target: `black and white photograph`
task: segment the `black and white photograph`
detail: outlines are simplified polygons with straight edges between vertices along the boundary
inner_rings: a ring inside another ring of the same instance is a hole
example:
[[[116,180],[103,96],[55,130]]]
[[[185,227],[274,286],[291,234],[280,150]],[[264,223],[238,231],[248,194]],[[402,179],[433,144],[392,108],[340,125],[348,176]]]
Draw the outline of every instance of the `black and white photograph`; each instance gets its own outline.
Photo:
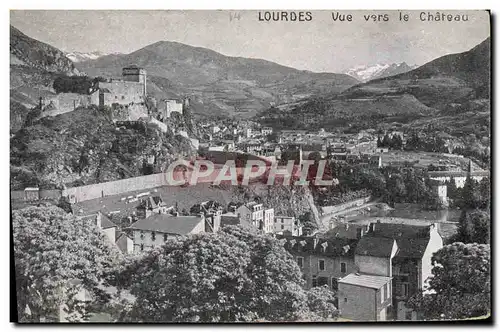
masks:
[[[492,239],[492,90],[492,12],[488,10],[137,10],[10,9],[9,101],[10,261],[10,321],[17,324],[98,323],[262,323],[327,323],[340,326],[355,323],[492,322],[492,272],[490,246]]]

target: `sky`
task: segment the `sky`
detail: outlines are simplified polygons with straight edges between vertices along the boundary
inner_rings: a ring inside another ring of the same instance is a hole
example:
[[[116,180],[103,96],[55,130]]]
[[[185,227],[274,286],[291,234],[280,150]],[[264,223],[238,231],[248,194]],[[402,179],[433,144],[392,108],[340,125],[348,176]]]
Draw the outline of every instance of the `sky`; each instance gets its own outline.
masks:
[[[225,55],[264,59],[299,69],[320,72],[342,72],[355,66],[403,62],[420,65],[446,54],[467,51],[487,38],[490,33],[489,17],[486,11],[443,11],[447,13],[468,15],[468,22],[420,21],[421,11],[403,11],[409,15],[408,21],[399,21],[400,11],[339,11],[340,14],[352,14],[352,21],[334,22],[331,15],[337,11],[311,11],[312,20],[299,22],[283,21],[259,21],[259,11],[205,11],[201,10],[181,11],[103,11],[80,10],[56,11],[17,10],[10,12],[11,24],[29,36],[56,47],[65,52],[77,51],[82,52],[100,51],[107,53],[129,53],[161,40],[175,41],[194,46],[209,48]],[[371,17],[367,23],[363,15],[388,14],[389,21],[373,22]],[[423,11],[426,19],[428,12],[435,16],[437,11]],[[265,11],[260,11],[260,17],[265,17]]]

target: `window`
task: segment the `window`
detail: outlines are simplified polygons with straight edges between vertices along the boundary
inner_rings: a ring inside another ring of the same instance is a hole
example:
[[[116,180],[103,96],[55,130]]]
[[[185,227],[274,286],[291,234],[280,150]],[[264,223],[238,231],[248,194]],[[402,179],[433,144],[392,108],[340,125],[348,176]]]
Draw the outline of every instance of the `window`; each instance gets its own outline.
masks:
[[[343,263],[343,261],[340,265],[341,274],[342,273],[346,273],[346,263]]]
[[[163,234],[163,238],[165,242],[166,240],[167,242],[168,236],[167,234]]]
[[[347,298],[344,298],[344,303],[347,303]]]
[[[317,285],[319,286],[328,285],[328,278],[326,277],[318,277]]]
[[[144,249],[144,244],[140,244],[140,250],[143,251]]]
[[[284,225],[281,225],[281,230],[284,230]]]
[[[320,272],[321,271],[324,271],[325,269],[325,261],[322,259],[320,259],[318,263],[319,267]]]
[[[317,278],[318,277],[314,276],[312,278],[312,287],[317,287]]]
[[[125,98],[125,96],[122,95],[121,98],[123,101]]]
[[[297,257],[297,263],[300,268],[303,268],[303,257]]]
[[[407,283],[402,283],[401,286],[401,295],[405,297],[407,297],[409,294],[409,284]]]
[[[385,287],[384,285],[381,289],[381,293],[380,300],[381,298],[381,303],[383,303],[385,299]]]
[[[140,233],[140,239],[143,240],[144,238],[144,233],[142,230]]]
[[[155,232],[152,232],[151,235],[152,241],[155,241],[156,240],[156,236]]]
[[[331,280],[331,288],[333,291],[337,291],[338,289],[338,281],[336,277],[332,277]]]

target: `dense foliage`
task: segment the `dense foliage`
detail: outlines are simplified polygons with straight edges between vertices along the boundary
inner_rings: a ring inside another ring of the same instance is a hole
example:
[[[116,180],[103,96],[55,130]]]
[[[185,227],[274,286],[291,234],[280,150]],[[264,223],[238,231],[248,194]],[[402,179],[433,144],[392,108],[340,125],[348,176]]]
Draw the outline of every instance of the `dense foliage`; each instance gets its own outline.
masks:
[[[31,126],[21,129],[11,140],[11,183],[13,189],[23,189],[28,186],[39,186],[45,189],[51,189],[56,187],[89,184],[109,181],[161,172],[163,168],[179,156],[190,156],[196,154],[188,140],[181,136],[162,132],[145,123],[127,126],[118,129],[105,110],[91,109],[81,109],[51,118],[44,118]],[[149,166],[146,162],[148,156],[154,156],[154,164]]]
[[[426,171],[411,169],[401,169],[389,167],[379,168],[368,167],[361,165],[352,165],[340,162],[332,162],[328,164],[331,172],[338,180],[339,184],[336,186],[330,186],[321,191],[319,190],[314,191],[316,201],[321,205],[327,205],[340,204],[347,201],[370,195],[381,198],[389,204],[400,203],[415,203],[420,204],[429,209],[438,209],[442,207],[437,192],[433,189]]]
[[[490,246],[483,244],[466,244],[458,242],[444,247],[434,254],[432,260],[433,268],[429,283],[428,293],[423,295],[419,293],[413,296],[408,302],[409,307],[423,314],[425,319],[461,319],[480,316],[489,314],[491,310],[491,282],[490,259]]]
[[[20,321],[38,322],[42,319],[52,319],[56,318],[61,307],[66,307],[70,319],[80,320],[85,318],[85,312],[89,313],[91,305],[104,303],[110,299],[103,289],[105,282],[104,276],[116,267],[120,254],[99,231],[95,225],[87,221],[77,219],[56,207],[30,207],[12,212],[17,308]],[[92,295],[93,303],[78,298],[76,294],[84,290]]]
[[[97,82],[105,80],[102,78],[91,78],[87,76],[74,76],[60,75],[54,80],[53,85],[54,90],[58,93],[69,93],[86,94],[90,94],[97,89]]]
[[[269,236],[255,233],[251,230],[230,225],[217,234],[206,233],[167,242],[164,247],[153,250],[123,266],[116,275],[116,285],[121,288],[128,288],[136,298],[129,311],[121,316],[130,321],[153,322],[219,322],[321,320],[335,317],[337,312],[333,304],[333,293],[326,289],[306,291],[302,288],[303,282],[300,270],[293,258],[284,248],[281,242]]]

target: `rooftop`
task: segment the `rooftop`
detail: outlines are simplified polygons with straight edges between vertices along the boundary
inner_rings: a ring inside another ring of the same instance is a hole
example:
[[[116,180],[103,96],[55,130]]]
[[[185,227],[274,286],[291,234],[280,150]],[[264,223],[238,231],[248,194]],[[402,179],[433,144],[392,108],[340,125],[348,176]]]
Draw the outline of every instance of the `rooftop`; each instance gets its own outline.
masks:
[[[394,239],[390,238],[370,236],[365,236],[360,239],[356,248],[355,254],[360,255],[364,255],[378,257],[390,257],[391,255],[394,243]]]
[[[356,273],[352,273],[338,280],[338,282],[341,283],[359,286],[378,290],[379,289],[389,282],[393,278],[384,276],[370,275]]]
[[[186,235],[190,233],[204,218],[200,216],[174,216],[167,214],[154,214],[146,218],[138,221],[130,226],[129,229],[150,231],[154,231],[171,234]]]

